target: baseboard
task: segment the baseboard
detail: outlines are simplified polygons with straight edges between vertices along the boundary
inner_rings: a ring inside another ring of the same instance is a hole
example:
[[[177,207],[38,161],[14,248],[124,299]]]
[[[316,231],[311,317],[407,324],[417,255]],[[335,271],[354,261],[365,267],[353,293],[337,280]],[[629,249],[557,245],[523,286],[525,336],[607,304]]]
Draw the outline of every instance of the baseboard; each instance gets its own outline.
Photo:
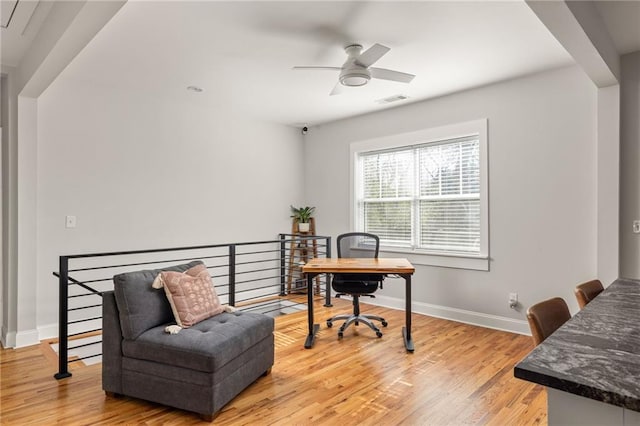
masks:
[[[52,324],[44,325],[45,326],[40,326],[37,328],[39,337],[39,340],[43,340],[48,339],[57,338],[59,331],[57,322]]]
[[[37,330],[30,330],[18,332],[8,332],[4,326],[1,329],[0,341],[4,348],[19,348],[39,344],[41,340],[58,337],[58,324],[50,324],[48,325],[37,327]]]
[[[412,301],[412,311],[416,313],[488,328],[526,335],[531,335],[527,321],[520,320],[442,306]],[[2,330],[2,344],[4,348],[23,347],[38,344],[42,340],[58,337],[58,324],[56,323],[37,327],[37,330],[31,330],[23,332],[7,332],[3,326]],[[405,304],[404,299],[385,296],[377,294],[375,298],[367,299],[366,303],[400,310],[404,310]],[[349,296],[343,298],[349,300]]]
[[[471,311],[413,301],[412,304],[412,312],[434,317],[450,320],[483,327],[525,335],[531,335],[528,324],[526,321]],[[375,298],[366,300],[366,303],[395,309],[404,310],[405,306],[405,300],[376,294]]]
[[[6,328],[3,324],[1,332],[1,337],[0,335],[2,346],[5,348],[14,348],[15,346],[15,332],[8,332]]]
[[[33,330],[19,331],[15,334],[15,348],[20,348],[35,345],[40,343],[39,335],[37,329],[31,329]]]

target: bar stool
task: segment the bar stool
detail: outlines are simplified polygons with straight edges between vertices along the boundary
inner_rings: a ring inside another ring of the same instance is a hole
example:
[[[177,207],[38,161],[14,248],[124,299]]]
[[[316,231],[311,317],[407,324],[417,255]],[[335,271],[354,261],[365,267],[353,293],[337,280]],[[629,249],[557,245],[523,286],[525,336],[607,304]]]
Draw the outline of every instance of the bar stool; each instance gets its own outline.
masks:
[[[535,346],[539,345],[543,341],[554,332],[562,325],[571,318],[570,312],[566,303],[561,297],[556,297],[551,299],[540,302],[528,308],[526,315],[528,320]]]
[[[576,286],[574,292],[580,308],[581,310],[585,306],[599,294],[604,290],[603,286],[600,280],[595,279]]]

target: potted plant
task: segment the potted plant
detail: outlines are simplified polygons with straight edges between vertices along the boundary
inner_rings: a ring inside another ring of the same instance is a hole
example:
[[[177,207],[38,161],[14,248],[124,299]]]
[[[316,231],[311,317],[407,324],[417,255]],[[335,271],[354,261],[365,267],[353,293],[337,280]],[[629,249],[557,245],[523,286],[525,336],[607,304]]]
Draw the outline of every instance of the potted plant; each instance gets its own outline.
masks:
[[[309,232],[310,223],[309,223],[315,209],[315,207],[301,207],[297,208],[291,205],[292,216],[291,217],[295,219],[298,223],[298,228],[299,232]]]

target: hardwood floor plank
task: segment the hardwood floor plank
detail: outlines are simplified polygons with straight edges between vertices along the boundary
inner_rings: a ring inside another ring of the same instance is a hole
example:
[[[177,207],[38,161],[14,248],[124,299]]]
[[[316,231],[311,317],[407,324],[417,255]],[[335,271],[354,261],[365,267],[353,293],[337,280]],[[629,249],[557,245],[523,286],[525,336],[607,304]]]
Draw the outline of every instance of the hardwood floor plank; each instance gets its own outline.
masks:
[[[414,314],[412,318],[415,353],[406,353],[401,333],[405,312],[363,304],[362,311],[386,317],[389,324],[380,340],[367,326],[350,327],[342,340],[337,338],[337,324],[329,330],[324,321],[327,317],[351,310],[350,301],[334,300],[334,308],[324,308],[319,298],[316,304],[316,320],[321,326],[315,345],[310,351],[303,348],[307,332],[306,311],[276,318],[276,361],[271,373],[259,379],[226,406],[213,422],[217,425],[401,425],[448,425],[471,424],[504,425],[546,425],[546,393],[544,388],[513,378],[513,366],[534,347],[529,337]],[[13,350],[0,349],[0,423],[10,425],[33,424],[97,425],[126,424],[154,425],[158,424],[181,425],[206,424],[195,414],[128,397],[106,397],[101,388],[101,364],[77,367],[72,370],[73,377],[57,381],[53,377],[58,365],[47,344]]]

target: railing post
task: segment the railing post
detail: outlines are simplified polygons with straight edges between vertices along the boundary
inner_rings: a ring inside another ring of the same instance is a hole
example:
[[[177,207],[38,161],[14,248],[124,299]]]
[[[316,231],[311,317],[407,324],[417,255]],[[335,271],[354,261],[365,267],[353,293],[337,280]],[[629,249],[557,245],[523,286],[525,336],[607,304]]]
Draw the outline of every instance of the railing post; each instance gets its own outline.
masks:
[[[235,280],[236,258],[236,247],[233,243],[229,247],[229,306],[235,306]]]
[[[286,251],[285,234],[279,234],[280,244],[280,296],[285,296],[285,261]]]
[[[59,259],[59,343],[58,355],[59,359],[59,371],[54,376],[55,379],[63,379],[72,375],[68,370],[68,257],[64,256],[60,256]]]

